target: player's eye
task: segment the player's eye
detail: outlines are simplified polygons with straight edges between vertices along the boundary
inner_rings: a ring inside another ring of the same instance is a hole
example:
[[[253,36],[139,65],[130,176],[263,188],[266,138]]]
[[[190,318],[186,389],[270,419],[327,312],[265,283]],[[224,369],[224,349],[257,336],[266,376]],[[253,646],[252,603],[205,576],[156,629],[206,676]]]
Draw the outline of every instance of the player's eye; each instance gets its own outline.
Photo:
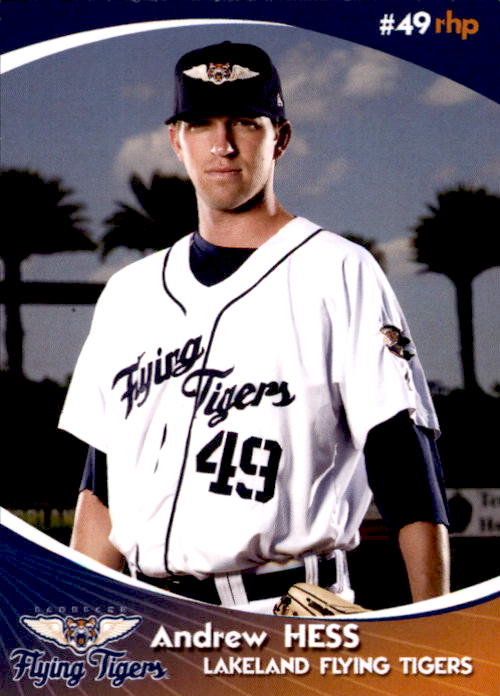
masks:
[[[210,122],[209,123],[209,119],[196,119],[198,120],[189,121],[187,124],[187,129],[190,130],[194,130],[203,128],[208,126]]]
[[[233,126],[240,127],[251,130],[255,130],[260,127],[258,123],[255,119],[249,118],[238,118],[233,121]]]

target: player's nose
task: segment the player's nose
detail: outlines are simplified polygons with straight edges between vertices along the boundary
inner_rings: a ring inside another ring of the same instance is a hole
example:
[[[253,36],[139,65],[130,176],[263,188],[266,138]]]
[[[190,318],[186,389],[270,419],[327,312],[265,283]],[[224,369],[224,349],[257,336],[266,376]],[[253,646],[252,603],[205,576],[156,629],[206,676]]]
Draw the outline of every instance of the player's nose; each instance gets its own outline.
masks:
[[[228,123],[221,120],[216,122],[214,125],[213,134],[213,143],[210,152],[215,155],[225,157],[236,154],[237,148],[232,134],[230,125]]]

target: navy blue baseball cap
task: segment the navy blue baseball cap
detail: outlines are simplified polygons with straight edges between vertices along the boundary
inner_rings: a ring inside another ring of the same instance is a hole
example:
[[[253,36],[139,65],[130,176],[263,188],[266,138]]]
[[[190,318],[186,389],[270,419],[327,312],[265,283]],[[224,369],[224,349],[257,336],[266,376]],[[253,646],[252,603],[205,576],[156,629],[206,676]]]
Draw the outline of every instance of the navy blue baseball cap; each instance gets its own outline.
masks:
[[[165,123],[206,117],[228,115],[268,116],[273,119],[285,119],[283,95],[279,76],[267,53],[258,47],[250,44],[226,42],[194,50],[181,57],[175,68],[176,89],[173,115]]]

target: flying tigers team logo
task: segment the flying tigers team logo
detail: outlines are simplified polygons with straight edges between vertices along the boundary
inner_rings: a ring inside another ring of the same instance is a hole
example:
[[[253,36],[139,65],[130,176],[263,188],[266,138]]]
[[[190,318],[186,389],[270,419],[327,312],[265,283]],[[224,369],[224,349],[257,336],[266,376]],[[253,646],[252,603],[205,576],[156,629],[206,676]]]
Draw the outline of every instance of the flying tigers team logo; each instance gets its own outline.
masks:
[[[411,340],[405,336],[399,328],[393,325],[384,325],[379,331],[383,334],[385,344],[390,351],[399,357],[409,361],[414,355],[411,344]]]
[[[238,80],[244,80],[259,76],[258,72],[253,71],[248,68],[236,64],[232,65],[229,63],[216,63],[210,62],[208,65],[204,64],[198,65],[182,72],[189,77],[218,85],[228,82],[232,82]]]
[[[75,618],[71,616],[62,617],[57,615],[49,616],[40,615],[35,617],[22,616],[20,622],[32,633],[43,640],[63,648],[67,648],[77,655],[85,654],[91,648],[105,645],[128,635],[134,631],[142,620],[140,617],[110,616],[104,616],[98,619],[94,616],[86,618]]]
[[[18,682],[24,679],[30,680],[36,688],[43,688],[50,682],[59,681],[71,689],[79,686],[84,679],[94,671],[94,681],[107,681],[112,688],[120,687],[128,680],[143,680],[148,677],[154,680],[169,678],[168,672],[158,660],[146,660],[138,661],[127,659],[127,651],[108,647],[110,643],[126,637],[136,630],[143,618],[137,616],[111,615],[82,617],[39,614],[35,616],[22,615],[19,620],[23,627],[41,641],[71,652],[81,659],[64,659],[50,651],[48,657],[46,651],[21,647],[11,651],[9,658],[12,664],[13,681]]]

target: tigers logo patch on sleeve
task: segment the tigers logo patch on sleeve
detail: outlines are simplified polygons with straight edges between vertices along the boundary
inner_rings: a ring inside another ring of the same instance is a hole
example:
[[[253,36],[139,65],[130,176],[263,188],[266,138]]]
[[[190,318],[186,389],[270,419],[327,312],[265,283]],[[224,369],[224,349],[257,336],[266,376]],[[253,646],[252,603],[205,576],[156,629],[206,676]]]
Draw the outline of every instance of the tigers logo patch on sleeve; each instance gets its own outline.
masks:
[[[383,339],[385,344],[390,351],[399,357],[408,361],[414,356],[414,352],[408,348],[411,346],[411,340],[405,336],[400,329],[393,325],[385,325],[379,330],[383,335]]]

